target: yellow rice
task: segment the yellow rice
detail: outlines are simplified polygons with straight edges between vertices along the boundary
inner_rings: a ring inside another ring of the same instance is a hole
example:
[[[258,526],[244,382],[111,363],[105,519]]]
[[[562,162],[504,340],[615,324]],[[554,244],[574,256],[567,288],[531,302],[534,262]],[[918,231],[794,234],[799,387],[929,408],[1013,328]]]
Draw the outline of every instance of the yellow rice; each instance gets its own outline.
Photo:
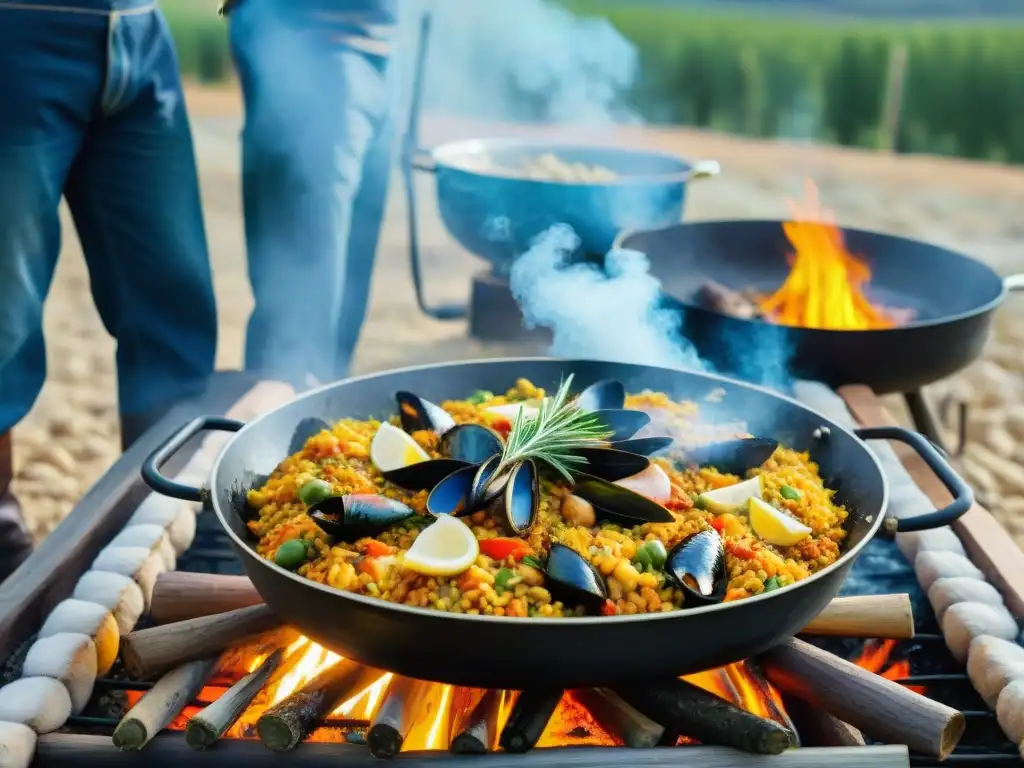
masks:
[[[605,578],[614,612],[628,614],[678,610],[685,605],[684,593],[661,573],[638,570],[631,561],[643,540],[660,539],[668,549],[689,536],[710,526],[719,531],[726,545],[727,601],[762,593],[768,580],[774,586],[789,586],[838,559],[848,511],[832,502],[833,491],[826,488],[810,456],[780,446],[766,464],[751,474],[762,474],[764,500],[788,512],[812,529],[812,535],[793,547],[780,548],[761,541],[742,514],[713,515],[692,505],[697,493],[741,481],[708,468],[680,471],[665,459],[655,459],[672,481],[672,500],[666,503],[676,522],[643,525],[628,529],[604,522],[588,528],[563,520],[561,506],[568,485],[544,480],[538,520],[525,538],[534,556],[543,561],[552,540],[565,544],[585,556]],[[410,493],[385,481],[369,460],[369,444],[380,424],[374,420],[345,419],[309,439],[302,450],[284,460],[262,487],[249,493],[248,504],[258,512],[248,527],[259,538],[258,553],[271,560],[283,542],[296,537],[312,543],[311,558],[296,570],[301,576],[331,586],[400,603],[456,613],[548,617],[582,615],[584,609],[554,601],[539,570],[508,557],[503,563],[481,554],[469,570],[451,577],[429,577],[401,568],[400,561],[387,566],[367,553],[367,540],[335,544],[316,526],[298,497],[299,488],[316,477],[331,483],[335,494],[375,493],[401,500],[425,517],[426,492]],[[483,410],[494,405],[544,397],[544,392],[524,379],[502,396],[491,396],[481,401],[449,401],[441,404],[459,423],[475,422],[502,429],[501,418]],[[646,410],[676,433],[692,427],[699,409],[694,402],[675,403],[659,392],[628,396],[626,407]],[[390,546],[396,555],[408,549],[429,519],[419,516],[379,534],[375,541]],[[466,518],[479,541],[506,535],[498,521],[485,510]],[[436,435],[418,431],[412,437],[434,457],[438,457]],[[800,493],[796,501],[780,495],[784,484]],[[495,589],[495,580],[502,568],[513,572],[502,574],[504,585]]]

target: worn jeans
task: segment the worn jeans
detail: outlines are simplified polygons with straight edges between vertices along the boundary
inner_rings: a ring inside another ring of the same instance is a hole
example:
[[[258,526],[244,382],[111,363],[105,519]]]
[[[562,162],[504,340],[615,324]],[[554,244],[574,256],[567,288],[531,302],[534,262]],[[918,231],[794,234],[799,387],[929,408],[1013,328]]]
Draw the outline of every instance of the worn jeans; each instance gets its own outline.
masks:
[[[374,260],[386,203],[392,133],[387,57],[358,52],[340,40],[341,21],[323,7],[345,11],[346,0],[242,0],[230,13],[230,38],[245,102],[246,115],[242,138],[243,197],[249,270],[255,305],[247,328],[246,369],[301,384],[337,380],[346,376],[365,316]]]
[[[177,60],[165,21],[153,4],[142,0],[0,0],[0,434],[20,420],[31,407],[47,374],[41,314],[60,251],[59,204],[62,194],[70,207],[88,266],[94,302],[106,328],[116,340],[121,415],[148,414],[202,390],[213,369],[216,341],[216,314],[191,136],[182,93]]]

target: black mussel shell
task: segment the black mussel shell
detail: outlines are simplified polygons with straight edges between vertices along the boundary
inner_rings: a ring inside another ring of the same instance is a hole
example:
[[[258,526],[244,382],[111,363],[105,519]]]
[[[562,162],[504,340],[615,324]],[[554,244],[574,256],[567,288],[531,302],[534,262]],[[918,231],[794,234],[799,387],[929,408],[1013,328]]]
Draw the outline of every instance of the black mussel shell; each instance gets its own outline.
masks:
[[[581,410],[591,412],[601,410],[615,410],[624,408],[626,396],[625,388],[622,383],[614,380],[601,380],[591,385],[583,390],[576,401],[577,407]]]
[[[618,409],[593,411],[593,413],[611,434],[606,440],[613,442],[630,439],[641,429],[649,424],[651,420],[650,416],[645,412],[636,410]]]
[[[406,391],[400,391],[395,394],[397,402],[402,428],[408,433],[423,430],[433,431],[440,436],[456,425],[455,421],[443,408]]]
[[[719,473],[743,476],[750,470],[762,466],[771,456],[779,446],[778,441],[770,438],[743,438],[692,447],[684,451],[687,464],[703,467],[714,467]]]
[[[504,488],[504,482],[497,482],[498,478],[494,478],[494,473],[500,462],[500,455],[495,455],[478,466],[476,474],[473,479],[470,494],[470,506],[475,510],[483,508],[495,500]],[[503,479],[507,482],[508,474],[503,472]]]
[[[522,535],[528,532],[536,519],[540,503],[540,490],[539,477],[534,461],[526,460],[512,469],[504,486],[504,493],[498,498],[501,515],[506,525],[512,532]]]
[[[609,448],[582,448],[574,451],[575,454],[587,460],[587,466],[580,468],[590,475],[612,482],[637,474],[647,469],[651,463],[645,456]]]
[[[312,417],[302,419],[296,426],[293,432],[287,453],[291,455],[303,450],[305,444],[308,439],[324,430],[331,430],[331,425],[326,421],[319,418]]]
[[[674,518],[665,507],[631,490],[599,478],[579,473],[572,493],[594,505],[597,520],[605,520],[628,527],[649,523],[658,523],[673,522]]]
[[[470,514],[473,510],[470,500],[474,478],[479,468],[473,465],[468,465],[452,473],[435,486],[428,496],[426,502],[426,509],[428,513],[435,516],[448,515],[459,517]]]
[[[382,473],[384,478],[395,485],[410,491],[431,490],[452,473],[471,465],[467,462],[445,458],[419,462],[387,472]]]
[[[673,438],[665,436],[666,437],[653,437],[637,438],[626,440],[622,440],[610,443],[608,447],[616,450],[623,451],[649,457],[663,451],[671,446],[674,442]]]
[[[348,495],[329,497],[320,501],[310,508],[309,515],[326,534],[345,541],[351,541],[368,536],[373,536],[395,524],[414,515],[414,510],[401,502],[384,496],[369,494],[352,494]]]
[[[503,443],[499,435],[493,430],[478,424],[461,424],[450,429],[442,437],[440,443],[440,449],[442,453],[450,458],[472,464],[479,464],[500,453],[503,448]]]
[[[589,613],[598,613],[608,598],[607,587],[601,576],[591,564],[573,549],[563,544],[552,543],[545,568],[546,586],[553,596],[568,606],[584,605]]]
[[[700,532],[684,540],[671,549],[667,557],[665,569],[684,591],[688,603],[700,605],[721,602],[725,597],[727,582],[725,551],[723,541],[717,532],[709,529]]]

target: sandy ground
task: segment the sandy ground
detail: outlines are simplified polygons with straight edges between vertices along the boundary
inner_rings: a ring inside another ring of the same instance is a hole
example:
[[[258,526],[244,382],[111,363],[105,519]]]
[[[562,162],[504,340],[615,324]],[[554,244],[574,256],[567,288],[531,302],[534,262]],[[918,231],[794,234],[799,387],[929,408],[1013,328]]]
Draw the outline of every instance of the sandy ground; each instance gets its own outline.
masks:
[[[786,196],[800,196],[805,177],[816,180],[824,202],[836,212],[840,223],[913,236],[963,250],[991,264],[1003,274],[1024,270],[1024,169],[921,157],[899,157],[813,146],[744,140],[690,130],[634,129],[617,133],[615,141],[661,148],[689,157],[717,158],[725,169],[720,178],[694,186],[688,202],[687,219],[786,217]],[[87,275],[73,228],[65,216],[64,249],[45,314],[50,378],[32,413],[15,431],[17,486],[36,536],[44,536],[115,457],[118,450],[112,342],[105,332],[92,305]],[[251,308],[245,263],[240,205],[237,139],[242,110],[236,91],[194,88],[189,93],[221,319],[218,363],[222,368],[240,365],[245,321]],[[409,275],[405,210],[397,177],[379,253],[368,320],[356,361],[357,371],[377,370],[415,362],[499,355],[511,350],[469,341],[464,323],[443,323],[426,318],[416,309]],[[428,178],[420,184],[422,231],[431,301],[465,299],[471,276],[485,265],[450,242],[436,216]],[[429,145],[448,139],[527,130],[482,126],[438,117],[425,119],[424,140]],[[995,345],[1004,358],[1024,337],[1019,331],[1024,303],[1002,309]]]

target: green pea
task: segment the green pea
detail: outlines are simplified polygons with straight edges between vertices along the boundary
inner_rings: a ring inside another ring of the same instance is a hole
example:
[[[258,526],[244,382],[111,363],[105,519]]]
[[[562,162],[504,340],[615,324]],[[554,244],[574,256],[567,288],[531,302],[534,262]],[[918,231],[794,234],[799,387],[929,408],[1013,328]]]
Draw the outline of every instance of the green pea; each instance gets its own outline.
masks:
[[[313,479],[304,484],[300,489],[298,494],[301,501],[309,507],[321,501],[334,495],[331,484],[321,479]]]
[[[783,485],[780,490],[780,494],[784,499],[791,500],[799,500],[801,497],[801,493],[797,490],[787,485]]]
[[[501,568],[495,576],[495,590],[499,595],[502,594],[507,587],[508,581],[514,576],[514,572],[507,568]]]
[[[642,571],[648,568],[652,567],[651,555],[644,545],[637,549],[632,561],[634,565],[637,569]]]
[[[782,587],[777,576],[772,576],[764,582],[764,592],[769,592]]]
[[[307,558],[308,549],[301,539],[292,539],[283,543],[279,548],[275,556],[275,563],[280,566],[292,570],[297,569]]]
[[[668,555],[664,544],[658,539],[646,541],[642,548],[646,550],[648,558],[653,569],[660,570],[664,567]]]
[[[493,398],[495,396],[492,392],[485,390],[478,390],[466,399],[468,402],[475,405],[479,405]]]

